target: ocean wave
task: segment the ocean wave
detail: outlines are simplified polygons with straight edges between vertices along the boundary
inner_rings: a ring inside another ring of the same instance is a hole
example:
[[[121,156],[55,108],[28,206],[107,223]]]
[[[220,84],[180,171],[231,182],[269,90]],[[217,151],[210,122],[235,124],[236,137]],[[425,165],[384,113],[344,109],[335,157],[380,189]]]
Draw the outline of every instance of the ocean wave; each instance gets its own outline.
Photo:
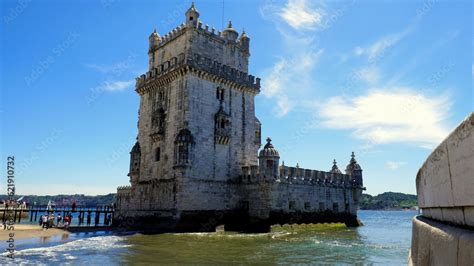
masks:
[[[131,245],[124,242],[125,237],[115,236],[96,236],[98,237],[93,237],[81,239],[54,246],[47,247],[33,248],[15,251],[15,258],[13,261],[6,257],[7,253],[2,253],[3,257],[0,260],[0,264],[8,264],[12,262],[15,264],[26,265],[30,264],[41,265],[49,264],[53,262],[64,264],[70,263],[78,259],[78,257],[96,254],[99,254],[104,251],[109,251],[115,249],[130,247]]]

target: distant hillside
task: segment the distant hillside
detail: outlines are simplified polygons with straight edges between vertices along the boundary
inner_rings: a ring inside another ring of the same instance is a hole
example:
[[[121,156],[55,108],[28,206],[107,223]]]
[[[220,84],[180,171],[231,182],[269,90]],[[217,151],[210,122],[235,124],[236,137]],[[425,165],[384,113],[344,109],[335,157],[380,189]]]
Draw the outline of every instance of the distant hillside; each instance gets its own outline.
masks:
[[[368,194],[363,194],[360,203],[360,209],[372,210],[395,209],[401,209],[412,208],[417,205],[417,196],[408,194],[392,192],[386,192],[376,196],[372,196]]]
[[[39,196],[33,195],[25,195],[22,201],[26,201],[29,205],[33,205],[36,201],[36,205],[47,205],[50,200],[55,203],[59,207],[66,206],[70,206],[75,200],[77,206],[84,207],[94,207],[98,205],[106,205],[115,202],[115,193],[111,193],[106,195],[88,196],[82,194],[68,195]],[[4,200],[8,199],[8,195],[0,195],[0,200]],[[13,199],[19,199],[22,195],[16,195]]]
[[[65,206],[71,206],[72,202],[76,201],[77,206],[86,207],[94,207],[98,205],[105,205],[113,203],[115,200],[115,193],[111,193],[106,195],[88,196],[82,194],[70,195],[39,196],[31,195],[24,196],[23,200],[27,202],[30,206],[36,202],[36,205],[47,205],[50,200],[54,202],[58,207]],[[415,195],[391,192],[386,192],[376,196],[372,196],[368,194],[363,194],[360,203],[360,209],[373,210],[394,209],[411,208],[417,205],[417,196]],[[8,199],[7,195],[0,195],[0,200]],[[14,197],[17,199],[22,196],[18,195]]]

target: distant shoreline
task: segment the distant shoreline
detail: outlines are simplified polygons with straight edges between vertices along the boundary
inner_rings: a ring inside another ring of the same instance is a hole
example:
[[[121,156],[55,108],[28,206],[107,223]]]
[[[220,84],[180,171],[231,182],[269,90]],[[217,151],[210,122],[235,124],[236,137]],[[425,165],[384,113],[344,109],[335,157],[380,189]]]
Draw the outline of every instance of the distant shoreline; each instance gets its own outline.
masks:
[[[391,208],[387,209],[358,209],[361,211],[418,211],[417,209],[407,208]]]
[[[106,195],[88,196],[83,194],[65,195],[50,195],[46,196],[26,195],[25,196],[17,195],[18,198],[23,197],[23,200],[27,202],[28,206],[33,206],[36,202],[36,206],[46,206],[50,201],[55,203],[56,206],[61,207],[70,207],[74,201],[78,207],[94,208],[97,206],[101,206],[113,204],[115,201],[116,193],[111,193]],[[418,204],[416,195],[394,192],[386,192],[375,196],[368,194],[363,194],[359,202],[359,206],[360,210],[396,210],[415,209]],[[5,200],[9,196],[5,195],[0,195],[0,200]]]

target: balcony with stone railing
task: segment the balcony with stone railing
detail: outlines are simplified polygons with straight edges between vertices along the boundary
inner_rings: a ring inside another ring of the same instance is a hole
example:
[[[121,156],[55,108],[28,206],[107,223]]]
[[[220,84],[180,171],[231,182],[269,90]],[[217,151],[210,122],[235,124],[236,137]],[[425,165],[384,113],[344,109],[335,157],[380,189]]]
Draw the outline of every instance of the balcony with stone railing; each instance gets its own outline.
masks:
[[[119,186],[117,189],[117,196],[120,197],[126,196],[130,196],[132,188],[131,186]]]

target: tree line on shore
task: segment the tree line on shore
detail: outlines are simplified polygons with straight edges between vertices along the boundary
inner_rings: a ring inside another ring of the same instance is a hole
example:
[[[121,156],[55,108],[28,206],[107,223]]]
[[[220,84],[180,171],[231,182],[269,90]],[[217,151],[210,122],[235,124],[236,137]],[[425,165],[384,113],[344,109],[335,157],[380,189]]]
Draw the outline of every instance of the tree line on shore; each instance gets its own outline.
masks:
[[[33,205],[40,206],[46,206],[50,200],[52,202],[59,207],[70,207],[74,201],[78,207],[93,207],[107,205],[111,204],[115,202],[115,193],[111,193],[106,195],[102,195],[90,196],[81,194],[67,195],[50,195],[40,196],[34,195],[16,196],[16,198],[23,197],[23,201],[27,202],[29,206]],[[367,210],[400,209],[409,209],[417,206],[417,196],[408,194],[392,192],[386,192],[375,196],[368,194],[363,194],[359,203],[360,205],[360,209]],[[0,200],[4,200],[8,199],[8,195],[0,195]]]
[[[395,192],[387,192],[374,196],[367,194],[363,194],[361,199],[359,203],[360,209],[367,210],[382,210],[405,209],[414,209],[417,205],[417,196],[415,195],[401,193]]]
[[[71,207],[75,201],[77,207],[94,207],[108,205],[115,203],[115,193],[109,193],[111,194],[91,196],[82,194],[66,195],[40,195],[42,196],[34,195],[19,195],[15,196],[15,200],[20,198],[30,206],[46,206],[50,201],[57,207]],[[7,200],[9,196],[5,195],[0,195],[0,201]]]

